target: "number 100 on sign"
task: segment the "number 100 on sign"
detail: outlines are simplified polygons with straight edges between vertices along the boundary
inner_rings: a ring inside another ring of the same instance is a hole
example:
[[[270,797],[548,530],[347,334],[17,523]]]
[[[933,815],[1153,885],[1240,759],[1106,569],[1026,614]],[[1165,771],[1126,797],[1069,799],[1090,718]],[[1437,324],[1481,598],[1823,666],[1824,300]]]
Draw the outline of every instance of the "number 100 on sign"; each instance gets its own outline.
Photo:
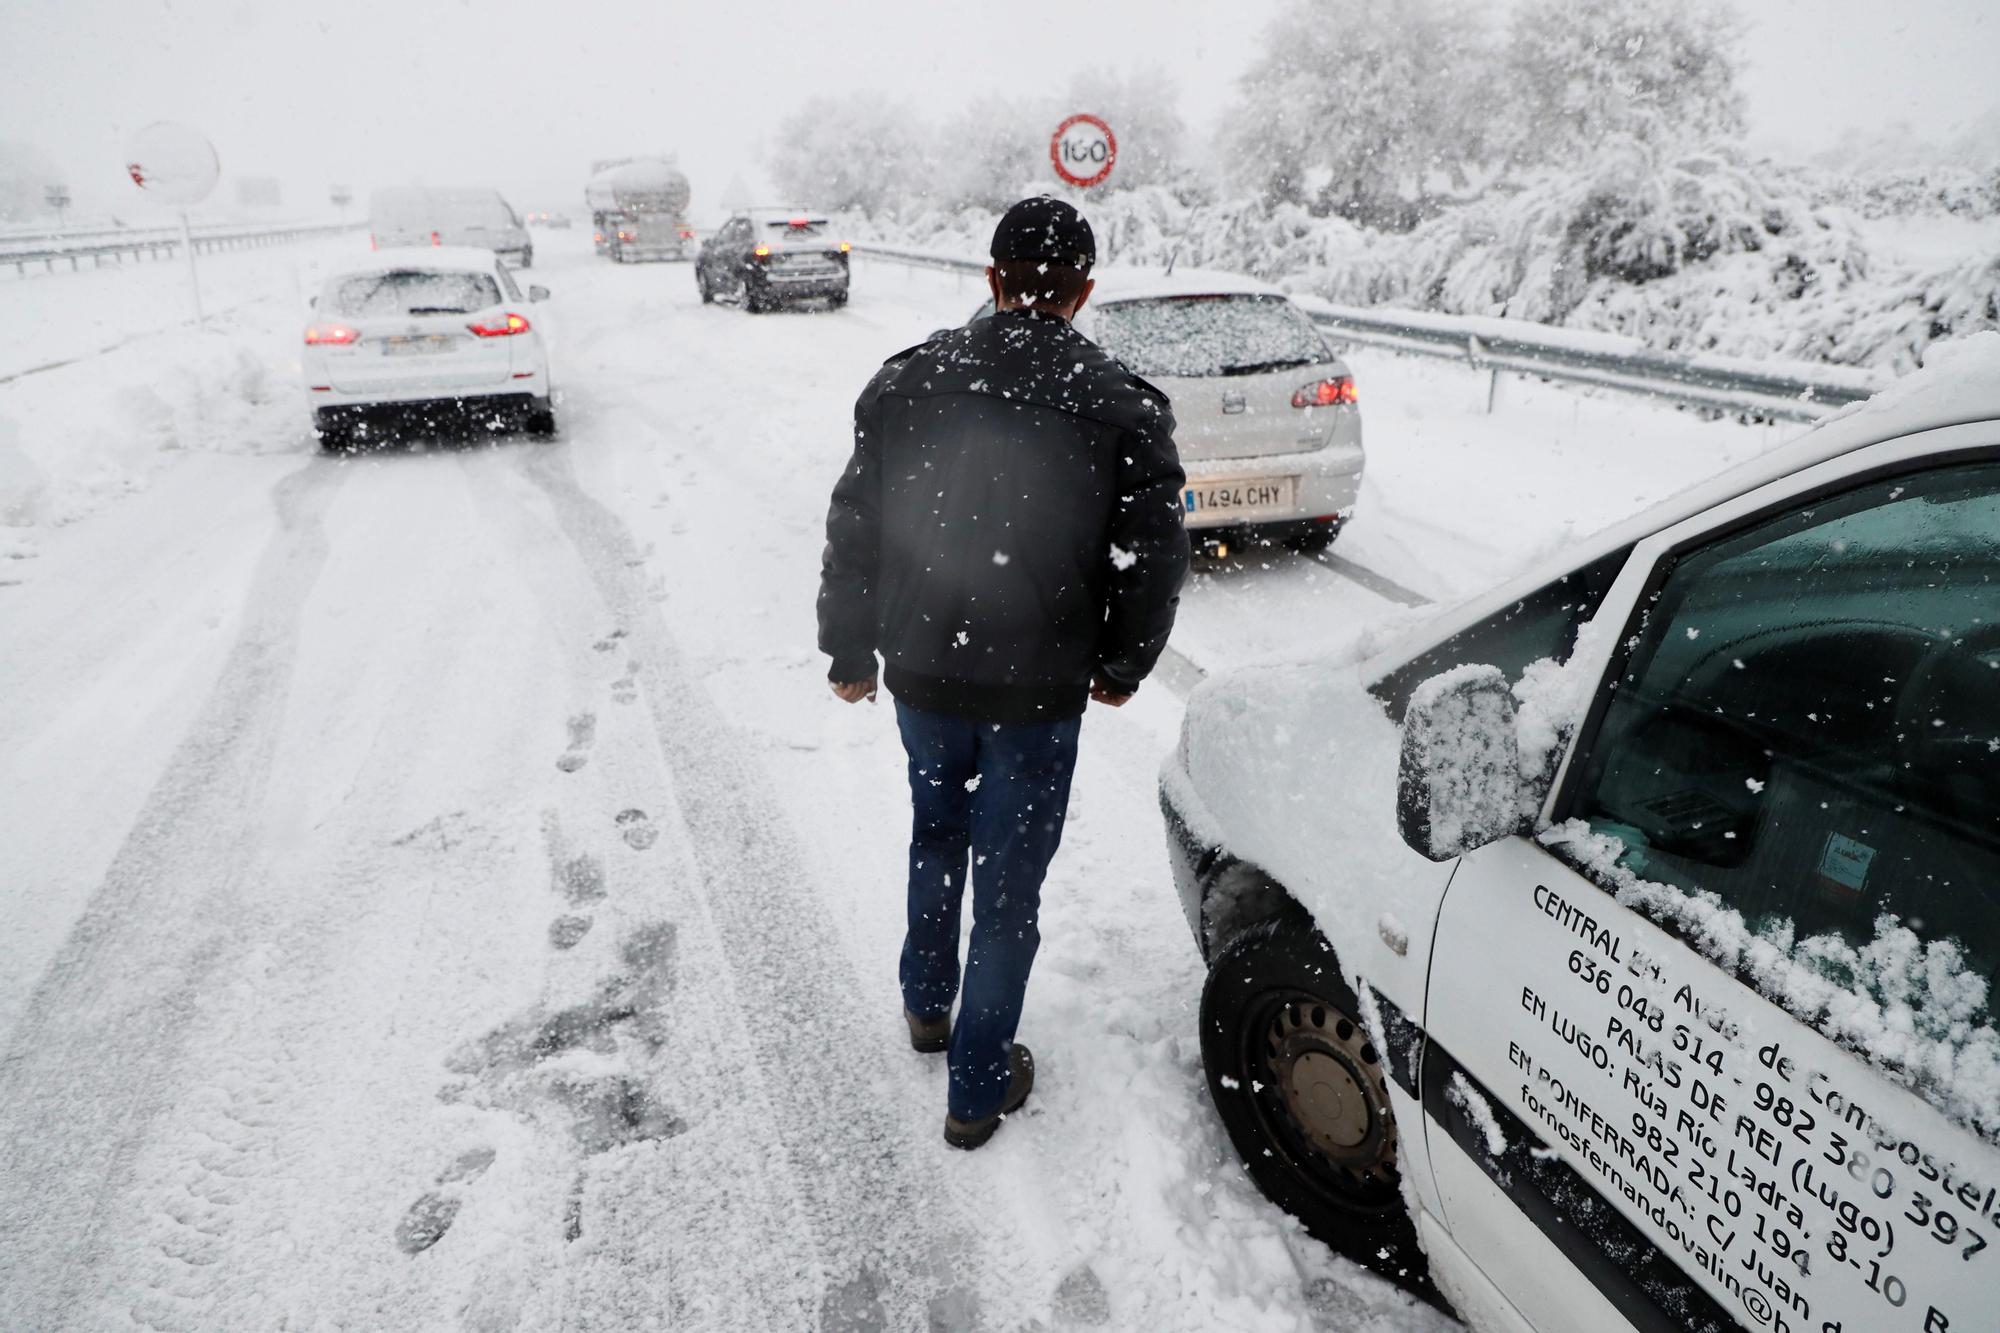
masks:
[[[1050,149],[1052,163],[1058,176],[1073,187],[1086,188],[1100,184],[1110,175],[1117,156],[1117,141],[1108,124],[1097,116],[1082,114],[1072,116],[1062,122],[1052,138]]]

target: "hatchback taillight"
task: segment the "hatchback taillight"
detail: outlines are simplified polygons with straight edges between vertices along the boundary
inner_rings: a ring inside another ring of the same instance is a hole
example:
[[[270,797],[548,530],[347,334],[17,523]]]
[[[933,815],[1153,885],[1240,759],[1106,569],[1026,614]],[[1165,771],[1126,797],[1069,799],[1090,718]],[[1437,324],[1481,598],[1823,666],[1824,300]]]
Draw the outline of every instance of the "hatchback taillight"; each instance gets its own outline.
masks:
[[[439,231],[433,230],[430,235],[431,239],[431,244],[435,247],[441,247],[442,243]]]
[[[752,254],[756,257],[767,257],[772,253],[770,245],[764,244],[758,244],[753,249]]]
[[[356,329],[336,323],[310,325],[306,330],[304,340],[307,345],[349,345],[358,341],[360,335]]]
[[[509,312],[498,323],[473,323],[468,326],[471,332],[480,337],[510,336],[530,331],[531,325],[524,316]]]
[[[1353,379],[1347,375],[1323,379],[1303,386],[1292,395],[1292,407],[1299,408],[1358,404],[1358,393]]]

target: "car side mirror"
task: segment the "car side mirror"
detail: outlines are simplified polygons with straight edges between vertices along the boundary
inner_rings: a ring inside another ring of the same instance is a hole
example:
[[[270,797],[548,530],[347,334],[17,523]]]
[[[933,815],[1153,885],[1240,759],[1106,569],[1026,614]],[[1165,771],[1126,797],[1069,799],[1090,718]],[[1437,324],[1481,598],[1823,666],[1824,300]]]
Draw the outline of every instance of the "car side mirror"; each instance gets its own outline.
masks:
[[[1434,861],[1446,861],[1532,827],[1534,795],[1521,775],[1513,695],[1501,670],[1491,666],[1468,664],[1423,681],[1412,694],[1404,718],[1397,790],[1397,820],[1402,839],[1414,850]]]
[[[531,302],[541,302],[550,298],[550,289],[540,285],[531,285],[528,289],[528,297]]]

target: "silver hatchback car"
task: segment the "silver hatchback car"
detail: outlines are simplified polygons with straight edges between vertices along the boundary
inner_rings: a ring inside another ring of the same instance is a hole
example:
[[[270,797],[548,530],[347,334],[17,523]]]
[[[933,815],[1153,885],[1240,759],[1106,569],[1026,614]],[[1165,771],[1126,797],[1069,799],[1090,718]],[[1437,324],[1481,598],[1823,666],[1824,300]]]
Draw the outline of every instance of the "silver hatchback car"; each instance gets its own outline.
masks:
[[[1282,544],[1305,552],[1325,549],[1353,511],[1365,462],[1355,379],[1308,318],[1279,288],[1235,275],[1193,270],[1174,272],[1110,266],[1095,271],[1096,288],[1076,327],[1170,396],[1177,423],[1175,441],[1189,480],[1183,495],[1187,526],[1199,552],[1226,557],[1233,551]],[[993,312],[990,300],[973,317]]]

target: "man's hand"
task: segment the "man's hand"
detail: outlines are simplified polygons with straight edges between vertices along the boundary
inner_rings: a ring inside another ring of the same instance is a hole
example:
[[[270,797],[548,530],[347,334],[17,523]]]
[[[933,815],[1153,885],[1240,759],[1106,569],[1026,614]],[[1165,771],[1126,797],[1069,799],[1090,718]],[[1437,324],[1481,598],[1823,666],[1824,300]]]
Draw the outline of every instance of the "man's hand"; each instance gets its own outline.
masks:
[[[1114,708],[1121,707],[1132,697],[1131,692],[1120,692],[1119,688],[1102,675],[1094,675],[1090,686],[1090,698],[1094,701]]]
[[[866,700],[871,703],[875,702],[877,697],[877,678],[871,677],[864,680],[852,682],[829,682],[833,692],[841,701],[852,704]]]

